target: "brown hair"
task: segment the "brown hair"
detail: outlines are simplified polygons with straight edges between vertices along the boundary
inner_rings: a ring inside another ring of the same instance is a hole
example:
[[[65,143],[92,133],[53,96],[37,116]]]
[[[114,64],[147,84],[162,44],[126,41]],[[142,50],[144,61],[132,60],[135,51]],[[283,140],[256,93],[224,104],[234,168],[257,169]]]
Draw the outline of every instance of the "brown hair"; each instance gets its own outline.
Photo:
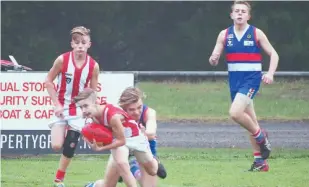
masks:
[[[130,104],[132,104],[138,102],[139,99],[144,99],[145,97],[144,93],[138,88],[134,87],[127,87],[122,93],[119,99],[119,106],[123,108]]]
[[[238,0],[234,1],[233,5],[231,5],[231,10],[233,11],[234,6],[238,4],[246,5],[248,8],[249,14],[251,11],[251,6],[249,2],[247,1],[241,0]]]
[[[93,95],[96,100],[96,96],[95,98],[96,95],[94,90],[90,88],[86,88],[76,96],[73,98],[73,101],[76,103],[82,100],[86,99],[90,97],[93,97]]]

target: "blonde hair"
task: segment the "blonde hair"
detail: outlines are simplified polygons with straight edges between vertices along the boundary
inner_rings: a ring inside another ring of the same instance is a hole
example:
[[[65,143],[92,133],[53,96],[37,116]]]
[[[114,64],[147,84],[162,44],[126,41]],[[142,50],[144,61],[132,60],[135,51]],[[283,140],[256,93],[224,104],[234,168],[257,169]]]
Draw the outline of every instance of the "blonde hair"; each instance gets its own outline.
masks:
[[[134,87],[127,87],[122,93],[119,99],[119,101],[118,103],[120,107],[125,108],[127,105],[135,103],[139,101],[139,99],[144,99],[145,97],[144,93],[138,88]]]
[[[87,27],[81,26],[76,26],[78,27],[74,27],[71,31],[70,33],[71,35],[73,40],[75,40],[75,39],[78,35],[87,36],[90,38],[90,29],[85,28]]]
[[[251,11],[251,6],[249,2],[247,1],[241,0],[237,0],[235,1],[234,2],[232,6],[231,7],[232,12],[233,10],[235,5],[239,4],[244,5],[246,5],[248,8],[249,14]]]
[[[86,88],[76,96],[73,98],[73,102],[76,103],[82,100],[84,100],[90,97],[93,97],[95,102],[96,100],[96,94],[94,90],[90,88]]]
[[[86,35],[89,36],[90,34],[90,29],[85,28],[87,27],[81,26],[76,26],[78,27],[74,27],[71,31],[71,35],[77,33],[82,35]]]

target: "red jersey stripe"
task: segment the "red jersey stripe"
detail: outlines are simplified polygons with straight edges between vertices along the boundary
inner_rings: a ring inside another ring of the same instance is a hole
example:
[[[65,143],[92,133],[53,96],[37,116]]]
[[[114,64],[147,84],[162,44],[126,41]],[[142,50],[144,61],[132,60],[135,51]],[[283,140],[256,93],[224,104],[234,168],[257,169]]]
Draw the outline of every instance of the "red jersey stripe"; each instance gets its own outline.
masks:
[[[226,57],[227,61],[261,61],[262,59],[262,55],[257,53],[228,53],[230,54],[226,54]]]
[[[89,72],[87,77],[86,82],[84,86],[85,88],[89,86],[88,85],[92,77],[95,64],[94,58],[93,60],[90,56],[89,68]]]
[[[83,67],[86,65],[83,65],[82,68],[79,68],[75,67],[74,76],[72,91],[71,99],[72,98],[73,98],[79,94],[79,86],[81,78],[81,73],[82,75]],[[69,115],[72,116],[76,115],[76,105],[75,103],[71,103],[69,106]],[[87,55],[86,60],[84,64],[86,64],[89,57]],[[75,65],[74,59],[73,62]]]

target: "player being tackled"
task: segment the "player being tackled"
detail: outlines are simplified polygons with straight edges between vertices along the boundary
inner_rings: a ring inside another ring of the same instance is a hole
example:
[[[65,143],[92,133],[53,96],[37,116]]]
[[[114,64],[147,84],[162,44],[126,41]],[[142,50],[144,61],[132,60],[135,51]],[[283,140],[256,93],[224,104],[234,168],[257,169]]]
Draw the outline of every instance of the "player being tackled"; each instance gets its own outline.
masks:
[[[111,152],[105,173],[104,180],[99,180],[94,183],[87,185],[96,187],[103,186],[105,187],[110,186],[116,186],[120,175],[123,179],[126,186],[137,187],[136,181],[130,170],[130,166],[128,160],[129,152],[132,152],[148,176],[156,176],[158,168],[158,162],[152,155],[147,138],[141,131],[136,122],[128,116],[128,114],[120,108],[110,104],[103,104],[101,105],[96,103],[97,98],[95,92],[91,89],[86,89],[74,97],[74,102],[81,107],[84,117],[91,118],[94,123],[102,125],[111,130],[114,137],[113,142],[107,145],[99,146],[95,141],[84,139],[91,147],[94,151],[103,151],[110,150]],[[144,186],[148,186],[145,180]]]

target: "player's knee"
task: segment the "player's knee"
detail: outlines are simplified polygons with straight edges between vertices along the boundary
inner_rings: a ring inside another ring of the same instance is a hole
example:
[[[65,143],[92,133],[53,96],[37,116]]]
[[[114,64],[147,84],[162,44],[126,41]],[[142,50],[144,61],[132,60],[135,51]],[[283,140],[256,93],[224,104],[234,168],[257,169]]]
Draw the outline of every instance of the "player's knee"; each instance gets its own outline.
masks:
[[[158,163],[156,159],[152,159],[154,160],[147,162],[143,164],[143,166],[149,175],[153,176],[157,175],[158,167]]]
[[[124,177],[125,176],[131,175],[130,174],[131,172],[129,163],[124,161],[118,161],[120,162],[116,162],[118,170],[119,175]]]
[[[157,174],[157,170],[151,169],[148,171],[148,174],[152,176],[156,176]]]
[[[229,114],[232,119],[235,120],[239,119],[241,116],[242,114],[243,116],[243,113],[239,111],[232,108],[229,110]]]
[[[127,166],[128,164],[129,166],[129,163],[124,161],[116,161],[116,165],[117,163],[118,167],[123,168]]]
[[[63,155],[68,158],[72,158],[74,155],[76,147],[78,143],[78,138],[79,140],[80,133],[72,130],[68,130],[67,135],[64,142],[63,149]]]
[[[118,160],[120,161],[116,161],[116,163],[119,169],[120,168],[122,170],[127,170],[125,169],[130,168],[130,166],[128,162],[126,161]]]
[[[51,145],[53,150],[56,151],[60,151],[61,150],[63,145],[59,143],[52,143],[52,145]]]
[[[157,175],[158,167],[152,167],[147,169],[147,173],[152,176],[156,176]]]
[[[64,126],[56,125],[54,126],[53,127],[51,131],[51,146],[54,151],[59,151],[63,148],[64,140],[64,135],[63,135],[65,131],[64,130]]]

